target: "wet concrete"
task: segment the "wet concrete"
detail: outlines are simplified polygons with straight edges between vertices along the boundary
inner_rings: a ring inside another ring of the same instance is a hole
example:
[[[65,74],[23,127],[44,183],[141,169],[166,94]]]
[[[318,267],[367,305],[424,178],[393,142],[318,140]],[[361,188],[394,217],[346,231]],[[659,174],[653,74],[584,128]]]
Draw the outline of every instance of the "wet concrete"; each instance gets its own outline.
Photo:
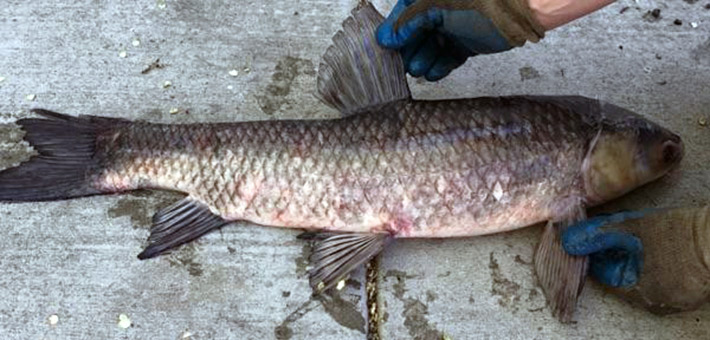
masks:
[[[313,64],[310,60],[287,56],[279,61],[274,69],[271,77],[271,81],[264,90],[264,94],[256,96],[257,100],[262,111],[267,115],[271,115],[280,110],[288,100],[288,96],[291,92],[291,87],[293,86],[297,76],[301,74],[312,77],[315,75]],[[290,106],[286,109],[293,107]]]
[[[96,197],[59,202],[0,205],[0,268],[0,330],[6,339],[148,339],[175,339],[191,333],[190,339],[364,339],[367,326],[364,269],[337,296],[323,301],[312,298],[305,273],[310,247],[295,239],[298,232],[259,227],[243,223],[231,224],[167,256],[144,261],[136,259],[148,235],[147,227],[154,212],[174,201],[171,195],[140,193],[136,195]],[[71,114],[94,114],[167,122],[204,122],[291,118],[333,117],[335,113],[315,99],[315,70],[330,38],[356,1],[343,1],[154,1],[45,3],[10,0],[0,10],[0,98],[0,167],[9,166],[31,155],[12,121],[28,116],[28,108],[41,107]],[[577,94],[603,99],[639,112],[680,133],[685,141],[687,155],[679,171],[606,206],[602,210],[710,202],[710,126],[699,122],[710,120],[710,23],[705,1],[662,3],[630,0],[617,2],[606,9],[553,32],[541,42],[498,55],[476,57],[438,84],[410,79],[414,97],[430,99],[515,94]],[[511,233],[471,239],[397,241],[380,257],[378,293],[381,339],[568,338],[708,338],[709,305],[695,312],[659,317],[630,306],[590,282],[583,294],[575,325],[561,325],[551,317],[530,265],[540,229],[536,227]],[[118,327],[119,314],[128,315],[132,327]],[[385,13],[395,2],[378,0],[375,5]],[[658,7],[661,13],[653,21],[643,17]],[[55,325],[49,322],[50,315],[59,317]]]

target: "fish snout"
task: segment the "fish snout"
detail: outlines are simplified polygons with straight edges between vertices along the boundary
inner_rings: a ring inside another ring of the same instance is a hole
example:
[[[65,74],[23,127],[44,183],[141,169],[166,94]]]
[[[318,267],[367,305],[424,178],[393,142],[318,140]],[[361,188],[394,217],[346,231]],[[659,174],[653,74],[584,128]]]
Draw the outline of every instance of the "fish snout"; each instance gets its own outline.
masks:
[[[664,164],[670,167],[680,163],[684,155],[684,144],[680,136],[672,134],[667,140],[663,142],[661,149],[661,158]]]

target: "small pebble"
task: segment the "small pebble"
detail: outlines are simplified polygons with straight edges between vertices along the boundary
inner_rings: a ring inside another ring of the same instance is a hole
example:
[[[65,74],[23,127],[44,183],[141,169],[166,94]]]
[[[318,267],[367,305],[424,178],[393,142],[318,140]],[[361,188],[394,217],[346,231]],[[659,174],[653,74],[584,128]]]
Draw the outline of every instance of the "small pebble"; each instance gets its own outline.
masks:
[[[657,8],[656,9],[650,10],[649,10],[642,16],[644,20],[648,21],[649,22],[656,22],[660,20],[661,16],[661,10]]]
[[[230,72],[229,70],[229,75],[234,77],[238,76],[239,73],[238,70],[234,69],[233,68]]]
[[[179,111],[179,109],[174,107],[175,108],[171,108],[169,111],[170,114],[177,114]]]
[[[661,9],[659,8],[654,8],[653,10],[647,11],[646,12],[643,16],[643,18],[647,21],[651,22],[655,22],[661,19]]]
[[[5,79],[6,81],[6,77],[4,77],[0,76],[0,83],[4,81]]]
[[[124,58],[126,58],[127,54],[128,53],[124,50],[121,50],[119,53],[119,57]]]
[[[132,42],[132,44],[135,48],[136,47],[140,46],[140,41],[138,39],[134,39]]]
[[[26,96],[26,100],[30,101],[34,101],[36,99],[36,95],[34,94],[30,94]]]
[[[681,24],[682,26],[682,20],[678,19],[675,19],[673,23],[676,25],[680,26]]]
[[[233,90],[233,86],[232,85],[228,85],[227,88],[229,90]]]
[[[165,9],[166,7],[166,0],[157,0],[156,3],[158,8],[161,9]]]
[[[705,126],[707,125],[707,121],[705,117],[700,117],[698,120],[698,124],[701,126]]]
[[[132,324],[131,320],[129,318],[126,314],[120,314],[119,317],[118,327],[125,329],[129,328]]]
[[[165,82],[164,80],[163,87],[164,88],[168,88],[172,86],[172,83],[171,82],[166,80]]]
[[[246,73],[249,73],[250,72],[250,68],[248,67],[246,67],[242,70]]]
[[[192,333],[188,331],[186,331],[182,333],[181,338],[182,339],[190,339],[192,335]]]
[[[58,315],[54,314],[53,314],[49,316],[48,320],[49,324],[53,326],[57,324],[59,320],[59,319]]]
[[[338,290],[342,290],[345,286],[345,280],[340,280],[337,284],[336,289]]]
[[[698,23],[696,22],[691,22],[690,25],[692,28],[696,28],[698,27]]]

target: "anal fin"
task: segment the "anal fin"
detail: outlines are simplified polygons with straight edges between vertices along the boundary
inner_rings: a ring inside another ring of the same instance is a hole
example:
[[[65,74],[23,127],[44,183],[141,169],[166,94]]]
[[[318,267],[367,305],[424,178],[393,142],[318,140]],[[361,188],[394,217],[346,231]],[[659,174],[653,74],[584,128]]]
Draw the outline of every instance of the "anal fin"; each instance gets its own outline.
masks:
[[[314,241],[313,251],[310,257],[310,264],[312,268],[309,270],[310,284],[316,295],[333,287],[346,277],[349,273],[381,252],[392,237],[388,234],[380,233],[367,234],[359,233],[305,233],[298,236],[302,239],[310,239]]]
[[[570,323],[576,309],[578,297],[581,293],[586,279],[588,264],[588,257],[569,255],[563,248],[561,241],[561,234],[571,224],[586,218],[586,214],[582,206],[574,206],[560,221],[550,221],[546,226],[535,254],[534,263],[535,271],[540,285],[552,310],[553,315],[557,317],[563,323]]]
[[[154,216],[147,247],[138,255],[138,259],[145,259],[157,256],[178,246],[194,240],[211,231],[219,228],[229,222],[219,216],[211,212],[208,206],[189,197],[180,201],[157,212]]]

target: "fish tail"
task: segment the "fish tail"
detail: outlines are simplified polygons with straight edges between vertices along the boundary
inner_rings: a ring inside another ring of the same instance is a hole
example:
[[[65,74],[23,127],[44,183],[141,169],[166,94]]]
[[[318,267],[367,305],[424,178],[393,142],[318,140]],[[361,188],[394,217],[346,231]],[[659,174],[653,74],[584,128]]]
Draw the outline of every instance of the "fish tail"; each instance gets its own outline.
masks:
[[[43,117],[23,119],[16,121],[26,133],[24,138],[38,153],[18,166],[0,171],[0,201],[13,202],[47,201],[95,195],[106,193],[92,185],[93,180],[101,169],[100,160],[95,149],[97,136],[126,121],[118,119],[92,116],[74,117],[42,109],[35,109],[31,111]]]

